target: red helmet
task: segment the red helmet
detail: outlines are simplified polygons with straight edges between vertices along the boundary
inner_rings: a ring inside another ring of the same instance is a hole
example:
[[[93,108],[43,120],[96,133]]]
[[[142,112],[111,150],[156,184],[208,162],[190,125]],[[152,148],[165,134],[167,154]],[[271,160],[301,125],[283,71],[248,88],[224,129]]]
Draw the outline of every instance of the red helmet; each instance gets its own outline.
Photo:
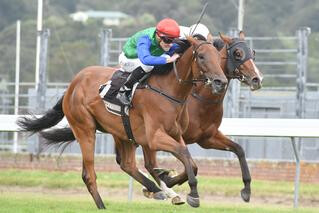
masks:
[[[180,34],[180,29],[178,23],[174,20],[170,18],[166,18],[162,20],[156,25],[156,30],[157,34],[161,37],[164,36],[174,38],[178,38]]]

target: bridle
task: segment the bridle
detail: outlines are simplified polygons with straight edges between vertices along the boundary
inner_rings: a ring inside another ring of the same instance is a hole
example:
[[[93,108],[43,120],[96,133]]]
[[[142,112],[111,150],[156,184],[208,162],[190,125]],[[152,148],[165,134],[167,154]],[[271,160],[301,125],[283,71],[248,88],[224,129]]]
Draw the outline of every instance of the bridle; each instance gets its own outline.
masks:
[[[177,80],[179,84],[193,84],[197,82],[202,82],[208,85],[211,84],[211,80],[207,77],[201,78],[196,78],[189,80],[187,80],[181,79],[178,73],[177,66],[176,68],[176,63],[174,60],[173,65],[173,69]],[[207,44],[212,45],[212,43],[205,41],[203,41],[194,49],[193,50],[191,63],[193,63],[193,61],[196,61],[198,56],[197,50],[203,45]],[[193,70],[191,65],[189,69]]]
[[[256,59],[254,57],[254,50],[251,50],[248,46],[246,42],[237,38],[234,38],[232,43],[230,45],[226,44],[227,58],[223,58],[227,60],[227,67],[226,72],[225,74],[227,78],[232,79],[237,79],[240,81],[245,81],[246,77],[241,73],[239,67],[248,60],[252,59],[252,60]],[[238,49],[242,51],[243,55],[240,59],[235,57],[235,53]]]
[[[234,38],[232,43],[230,45],[226,44],[226,48],[227,56],[222,58],[227,60],[227,67],[226,72],[225,74],[228,79],[237,79],[242,82],[246,80],[246,78],[241,72],[239,68],[240,66],[248,60],[253,59],[254,61],[254,55],[255,51],[250,49],[245,41],[241,40],[237,38]],[[192,91],[192,96],[196,99],[207,104],[218,104],[222,103],[223,99],[214,100],[210,100],[203,97],[196,93],[196,92]],[[239,48],[244,53],[243,55],[240,59],[236,59],[234,54]]]

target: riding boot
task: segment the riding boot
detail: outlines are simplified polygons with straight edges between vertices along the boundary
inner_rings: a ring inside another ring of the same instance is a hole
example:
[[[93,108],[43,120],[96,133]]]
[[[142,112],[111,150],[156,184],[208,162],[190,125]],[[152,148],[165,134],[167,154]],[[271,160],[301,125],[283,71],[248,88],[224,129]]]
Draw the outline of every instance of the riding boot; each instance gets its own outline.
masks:
[[[124,84],[120,89],[117,95],[117,99],[123,104],[126,105],[130,105],[130,100],[129,96],[134,85],[136,83],[144,76],[146,72],[141,68],[143,67],[137,67],[136,69],[132,71],[132,72]]]

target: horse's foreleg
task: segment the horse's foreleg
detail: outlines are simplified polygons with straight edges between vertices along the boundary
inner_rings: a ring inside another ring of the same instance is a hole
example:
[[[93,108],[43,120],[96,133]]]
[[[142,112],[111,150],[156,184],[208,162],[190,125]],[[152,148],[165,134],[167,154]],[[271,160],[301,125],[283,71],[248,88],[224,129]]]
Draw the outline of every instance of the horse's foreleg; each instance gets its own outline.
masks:
[[[163,193],[161,189],[157,187],[155,183],[148,178],[141,172],[137,169],[136,164],[135,156],[136,146],[130,142],[126,141],[122,141],[118,138],[113,136],[116,146],[117,155],[117,159],[121,159],[117,162],[120,164],[122,170],[124,171],[144,186],[145,186],[147,190],[153,193],[153,198],[156,199],[163,200],[167,198],[165,193]]]
[[[158,176],[156,172],[154,172],[154,168],[155,168],[159,167],[157,166],[156,155],[156,151],[150,150],[149,147],[145,146],[141,147],[143,148],[144,162],[144,166],[154,179],[160,186],[160,181],[161,181]]]
[[[156,159],[156,152],[151,150],[146,146],[143,147],[143,151],[144,157],[145,167],[150,174],[151,174],[154,179],[165,193],[166,193],[168,197],[172,198],[172,204],[176,205],[180,205],[185,203],[183,199],[172,189],[167,187],[167,186],[164,181],[163,181],[159,178],[157,174],[154,170],[154,168],[158,168],[157,162]],[[149,192],[143,189],[144,194],[147,198],[149,193]]]
[[[236,154],[239,160],[240,165],[242,173],[242,177],[244,185],[244,189],[241,190],[241,194],[242,198],[245,202],[249,202],[251,193],[250,182],[251,184],[251,178],[248,166],[246,160],[244,151],[240,145],[232,141],[228,138],[225,136],[219,131],[216,135],[212,137],[201,141],[197,143],[202,147],[206,149],[215,149],[219,150],[230,151]]]
[[[181,185],[188,180],[187,174],[185,170],[181,173],[173,177],[169,176],[169,173],[165,171],[164,172],[160,170],[157,172],[160,172],[159,176],[161,180],[165,182],[169,187],[172,187],[178,184],[179,185]],[[195,176],[197,175],[198,168],[193,160],[191,159],[190,161],[192,165],[192,166]]]
[[[191,190],[187,197],[187,203],[193,207],[199,207],[199,197],[197,189],[197,180],[194,173],[194,168],[192,162],[193,162],[189,152],[183,141],[182,137],[180,138],[181,142],[180,143],[175,140],[166,133],[160,130],[158,130],[153,134],[149,134],[147,139],[148,139],[150,143],[149,145],[151,150],[155,151],[158,150],[166,151],[171,153],[178,159],[183,163],[187,175],[188,183],[190,187]],[[169,183],[166,184],[170,187],[172,186],[172,183],[167,182]]]
[[[97,189],[96,178],[96,174],[94,168],[94,162],[95,140],[95,132],[93,131],[88,131],[87,129],[83,130],[81,130],[77,128],[73,128],[73,132],[75,133],[77,141],[79,142],[82,154],[83,160],[83,165],[82,178],[87,187],[87,188],[94,200],[96,204],[99,209],[106,209]]]

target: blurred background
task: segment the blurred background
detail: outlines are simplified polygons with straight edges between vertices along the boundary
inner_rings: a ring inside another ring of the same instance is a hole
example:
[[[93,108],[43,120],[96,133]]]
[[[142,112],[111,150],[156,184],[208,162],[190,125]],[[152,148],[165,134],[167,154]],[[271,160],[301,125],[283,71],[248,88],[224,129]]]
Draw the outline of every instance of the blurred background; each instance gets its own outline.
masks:
[[[162,0],[164,1],[110,0],[45,0],[41,1],[29,0],[0,0],[0,114],[24,114],[29,112],[40,113],[51,107],[61,95],[75,74],[85,67],[98,64],[112,66],[116,65],[118,56],[126,39],[140,29],[153,26],[164,17],[170,17],[176,19],[180,25],[189,26],[196,22],[206,1],[183,0],[179,1]],[[319,118],[319,53],[318,49],[319,29],[319,0],[284,0],[280,1],[258,0],[210,0],[202,21],[207,26],[216,38],[219,31],[237,37],[238,30],[243,29],[246,35],[246,40],[252,49],[256,50],[256,64],[264,75],[263,89],[253,92],[237,81],[233,81],[225,100],[225,117],[293,118]],[[237,138],[246,151],[248,158],[289,160],[293,159],[290,145],[285,138],[272,139],[266,138]],[[319,145],[312,139],[300,147],[304,160],[319,161]],[[98,136],[97,152],[107,154],[113,153],[112,138],[108,136]],[[202,150],[195,144],[191,149],[194,156],[234,157],[231,153]],[[13,133],[0,133],[0,150],[12,150]],[[32,145],[34,140],[20,136],[18,151],[36,151],[36,145]],[[37,41],[42,44],[37,53]],[[260,141],[260,143],[249,143],[249,140]],[[17,58],[19,58],[19,70],[17,71]],[[38,2],[42,2],[42,7],[38,7]],[[42,22],[39,27],[39,16]],[[19,44],[19,53],[16,48]]]
[[[319,118],[319,21],[319,0],[206,0],[182,0],[176,1],[162,0],[5,0],[0,0],[0,115],[23,115],[29,113],[40,114],[53,106],[62,94],[76,73],[86,66],[94,65],[113,66],[117,65],[117,59],[122,47],[129,36],[142,29],[153,26],[161,19],[167,17],[174,18],[180,25],[189,26],[196,23],[205,3],[209,3],[201,22],[209,28],[214,37],[218,37],[219,32],[237,37],[239,30],[244,30],[248,45],[256,51],[256,64],[264,76],[262,89],[252,92],[238,81],[232,81],[224,102],[224,117],[243,118]],[[233,137],[244,149],[254,178],[292,181],[295,177],[295,160],[290,138],[271,138]],[[34,161],[33,156],[38,156],[42,150],[38,142],[42,139],[35,136],[29,137],[24,133],[0,132],[0,168],[37,168],[71,170],[81,168],[80,150],[76,142],[65,150],[67,156],[78,156],[71,161],[66,157],[63,163],[58,155],[60,150],[48,150],[44,152],[45,156],[54,156],[53,160]],[[241,177],[237,156],[229,152],[204,150],[195,144],[188,147],[198,163],[200,174]],[[319,182],[319,140],[314,138],[296,140],[302,163],[301,181],[310,182],[307,205],[318,205],[318,186],[310,184]],[[110,156],[114,157],[113,139],[109,134],[97,134],[96,155],[101,157]],[[120,169],[112,162],[106,165],[104,159],[96,162],[101,170]],[[168,153],[160,153],[161,159],[167,159]],[[9,171],[8,182],[14,176]],[[142,157],[142,151],[138,149],[137,155]],[[279,197],[283,196],[278,192],[274,192]],[[169,167],[176,166],[174,162]],[[5,126],[6,120],[2,120]]]

